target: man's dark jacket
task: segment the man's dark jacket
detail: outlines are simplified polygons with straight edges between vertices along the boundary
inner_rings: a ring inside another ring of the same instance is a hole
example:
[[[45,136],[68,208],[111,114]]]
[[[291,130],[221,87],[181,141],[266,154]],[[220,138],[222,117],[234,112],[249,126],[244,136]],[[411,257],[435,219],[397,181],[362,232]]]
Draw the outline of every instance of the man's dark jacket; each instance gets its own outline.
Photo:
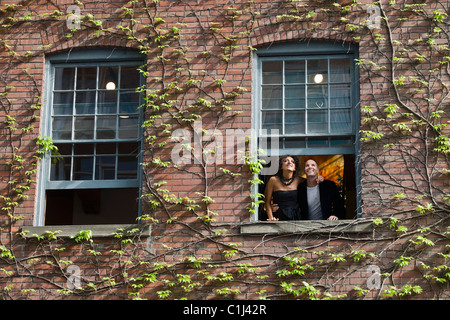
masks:
[[[324,180],[323,182],[319,183],[320,198],[323,220],[325,220],[332,215],[336,216],[340,219],[345,219],[345,209],[343,200],[338,191],[336,184],[332,181],[328,180]],[[301,220],[308,220],[308,215],[307,190],[307,184],[305,180],[304,182],[300,183],[298,187],[298,200],[301,212]]]

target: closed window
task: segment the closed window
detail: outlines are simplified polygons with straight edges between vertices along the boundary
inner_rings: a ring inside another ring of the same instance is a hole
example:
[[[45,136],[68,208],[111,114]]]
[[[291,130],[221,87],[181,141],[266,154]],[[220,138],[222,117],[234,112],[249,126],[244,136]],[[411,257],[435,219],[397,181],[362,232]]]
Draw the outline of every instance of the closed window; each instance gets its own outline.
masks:
[[[65,61],[63,55],[49,58],[48,65],[47,103],[48,111],[44,129],[59,151],[49,156],[43,164],[41,187],[44,196],[37,224],[53,225],[58,224],[96,224],[135,223],[139,213],[140,173],[140,165],[142,135],[141,131],[142,115],[140,107],[142,102],[140,93],[136,89],[142,84],[139,68],[143,66],[136,53],[99,51],[87,51],[69,55]]]

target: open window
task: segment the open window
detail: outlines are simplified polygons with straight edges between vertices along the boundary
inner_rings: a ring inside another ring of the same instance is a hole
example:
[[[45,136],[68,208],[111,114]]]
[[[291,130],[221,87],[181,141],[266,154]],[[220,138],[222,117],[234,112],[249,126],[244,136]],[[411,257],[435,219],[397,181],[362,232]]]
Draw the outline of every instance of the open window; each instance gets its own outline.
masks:
[[[305,160],[312,158],[319,164],[320,174],[336,183],[341,194],[345,201],[347,219],[352,219],[358,216],[359,163],[358,158],[359,105],[358,74],[355,63],[357,56],[357,47],[349,44],[314,42],[293,43],[258,49],[254,56],[254,90],[254,128],[258,135],[254,147],[265,151],[272,161],[278,162],[276,156],[287,154],[297,156],[300,162],[300,174],[302,177]],[[267,217],[261,204],[254,220],[266,221]],[[270,175],[263,175],[259,178],[265,182],[252,191],[264,194],[264,186]]]
[[[40,184],[40,201],[38,205],[37,225],[135,223],[139,213],[139,202],[141,179],[140,173],[142,132],[141,94],[136,90],[141,84],[141,74],[139,69],[143,64],[142,56],[134,51],[115,50],[92,50],[72,52],[48,57],[47,64],[47,75],[46,100],[47,112],[43,121],[43,135],[49,136],[59,151],[44,159],[41,169]]]

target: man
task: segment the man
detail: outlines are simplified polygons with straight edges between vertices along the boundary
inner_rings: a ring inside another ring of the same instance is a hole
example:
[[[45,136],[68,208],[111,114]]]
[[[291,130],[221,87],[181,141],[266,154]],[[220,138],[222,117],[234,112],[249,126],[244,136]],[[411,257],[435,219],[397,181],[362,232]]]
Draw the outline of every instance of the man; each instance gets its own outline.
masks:
[[[319,173],[319,169],[317,164],[314,160],[310,159],[305,162],[305,168],[306,180],[298,185],[298,200],[301,211],[301,220],[337,220],[345,217],[345,210],[343,200],[338,191],[336,184],[332,181],[328,180],[318,183],[317,178]]]

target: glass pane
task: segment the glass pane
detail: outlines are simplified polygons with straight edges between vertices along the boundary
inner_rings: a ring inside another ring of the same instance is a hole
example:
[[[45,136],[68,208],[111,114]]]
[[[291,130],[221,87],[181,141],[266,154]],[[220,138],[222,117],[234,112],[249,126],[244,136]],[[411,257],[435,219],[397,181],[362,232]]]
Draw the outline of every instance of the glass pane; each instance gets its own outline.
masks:
[[[76,90],[83,89],[96,89],[96,84],[97,68],[95,67],[83,67],[77,69],[77,85]]]
[[[281,109],[282,107],[282,87],[280,86],[264,86],[262,89],[262,109]]]
[[[80,92],[76,92],[76,99],[75,110],[76,114],[94,114],[95,110],[95,100],[96,92],[94,91],[84,91]]]
[[[96,158],[95,179],[98,180],[106,180],[115,179],[115,172],[116,160],[115,156],[97,156]]]
[[[116,116],[98,116],[97,121],[97,139],[114,139],[116,136]]]
[[[72,144],[55,144],[55,145],[58,149],[59,154],[62,155],[72,155]]]
[[[284,145],[285,148],[304,148],[306,147],[306,143],[305,139],[299,138],[285,138]]]
[[[75,144],[74,147],[74,155],[90,155],[94,154],[94,144],[90,143],[82,143],[78,144]]]
[[[61,92],[57,93],[54,93],[53,102],[53,114],[56,115],[72,115],[73,113],[73,92]]]
[[[353,145],[353,141],[351,138],[343,137],[341,138],[331,138],[331,139],[330,143],[331,147],[352,147]]]
[[[119,138],[121,139],[138,138],[138,131],[139,127],[138,122],[138,117],[136,116],[121,116],[119,119]]]
[[[348,59],[331,59],[330,62],[330,81],[333,82],[349,82],[351,81],[350,76],[350,60]]]
[[[74,82],[75,70],[74,68],[55,67],[55,73],[54,90],[73,90],[74,86]]]
[[[96,154],[106,154],[115,155],[116,153],[116,143],[98,143],[96,146]]]
[[[265,84],[281,84],[282,82],[282,68],[283,62],[281,61],[263,61],[262,64],[262,83]]]
[[[117,111],[117,92],[116,90],[113,90],[109,91],[100,91],[98,94],[98,109],[97,113],[100,114],[115,114]]]
[[[296,108],[297,109],[304,109],[305,107],[305,86],[303,85],[301,86],[286,86],[285,89],[285,108],[288,109]]]
[[[308,111],[307,119],[308,125],[308,133],[328,133],[328,113],[325,109],[324,111],[320,110],[322,111]]]
[[[52,162],[50,176],[50,180],[53,181],[70,180],[71,162],[71,158],[69,157],[65,157],[53,158],[52,156]]]
[[[326,83],[328,80],[328,60],[308,60],[307,62],[308,78],[308,83]]]
[[[308,141],[308,147],[311,148],[321,148],[328,147],[328,139],[318,138],[309,138]]]
[[[118,153],[121,154],[129,154],[127,155],[133,154],[137,155],[139,150],[138,148],[139,144],[134,142],[128,142],[126,143],[119,143],[118,149]]]
[[[300,60],[298,61],[285,61],[285,83],[304,83],[305,81],[305,62],[304,60]]]
[[[126,114],[133,113],[138,113],[138,108],[140,104],[140,94],[135,92],[124,92],[126,93],[121,93],[120,98],[119,114],[120,113],[128,113]]]
[[[289,111],[285,113],[285,134],[304,134],[305,132],[305,112],[303,111]]]
[[[328,107],[327,102],[328,102],[328,98],[327,85],[309,85],[307,91],[308,89],[308,108],[315,109],[325,109]]]
[[[344,107],[346,108],[351,107],[351,95],[350,84],[344,84],[342,85],[331,85],[330,88],[330,107],[333,108],[340,108]]]
[[[73,180],[92,180],[93,174],[93,157],[75,157],[73,158],[74,164]]]
[[[282,133],[282,116],[281,112],[266,111],[262,111],[262,129],[272,130],[274,129],[278,129],[280,134]]]
[[[52,138],[55,140],[69,140],[71,139],[72,127],[72,117],[55,117],[53,118],[52,127],[53,125],[52,132]]]
[[[351,112],[350,110],[335,110],[330,113],[330,124],[331,128],[330,129],[332,133],[352,133]]]
[[[137,177],[137,166],[138,162],[136,156],[119,156],[118,158],[117,179],[136,179]]]
[[[140,71],[138,70],[139,66],[122,66],[121,69],[121,78],[120,87],[123,88],[132,88],[134,89],[139,87],[140,85]]]
[[[76,117],[75,120],[75,139],[93,139],[94,135],[94,117]]]
[[[115,90],[118,86],[118,78],[119,68],[117,67],[113,67],[110,66],[106,67],[100,67],[99,70],[99,84],[98,88],[101,89]]]

